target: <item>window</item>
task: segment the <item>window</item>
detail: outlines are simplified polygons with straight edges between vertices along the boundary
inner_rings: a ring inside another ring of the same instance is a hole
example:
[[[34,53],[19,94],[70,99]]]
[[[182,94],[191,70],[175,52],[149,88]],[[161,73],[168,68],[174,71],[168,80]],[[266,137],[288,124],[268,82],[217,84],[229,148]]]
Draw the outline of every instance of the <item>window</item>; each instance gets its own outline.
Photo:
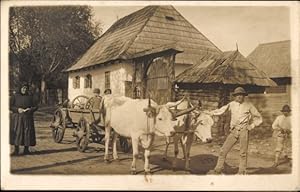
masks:
[[[110,89],[110,71],[106,71],[108,72],[105,72],[105,89]]]
[[[286,93],[287,91],[287,87],[284,85],[278,85],[280,86],[268,87],[266,89],[266,93]]]
[[[175,19],[174,17],[170,16],[165,16],[166,19],[172,21],[176,20]]]
[[[76,89],[80,88],[80,78],[81,77],[77,76],[73,78],[73,88]]]
[[[84,88],[92,88],[92,77],[89,73],[88,75],[86,75],[84,83]]]

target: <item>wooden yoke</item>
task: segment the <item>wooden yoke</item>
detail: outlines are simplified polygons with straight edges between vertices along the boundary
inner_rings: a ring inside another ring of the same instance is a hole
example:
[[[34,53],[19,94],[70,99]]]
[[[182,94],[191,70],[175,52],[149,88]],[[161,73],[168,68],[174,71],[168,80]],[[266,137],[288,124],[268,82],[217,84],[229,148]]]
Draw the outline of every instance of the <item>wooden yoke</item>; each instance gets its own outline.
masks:
[[[146,114],[148,118],[154,118],[156,115],[156,108],[152,107],[151,104],[151,100],[149,96],[148,103],[148,107],[143,109],[143,110]]]
[[[173,120],[176,120],[176,118],[183,115],[188,114],[196,109],[196,107],[192,106],[191,101],[190,103],[190,98],[185,96],[184,96],[183,100],[181,102],[185,99],[188,101],[188,106],[189,108],[182,110],[179,111],[177,108],[177,104],[175,107],[175,110],[171,111],[173,110],[170,110],[171,114],[172,112]]]

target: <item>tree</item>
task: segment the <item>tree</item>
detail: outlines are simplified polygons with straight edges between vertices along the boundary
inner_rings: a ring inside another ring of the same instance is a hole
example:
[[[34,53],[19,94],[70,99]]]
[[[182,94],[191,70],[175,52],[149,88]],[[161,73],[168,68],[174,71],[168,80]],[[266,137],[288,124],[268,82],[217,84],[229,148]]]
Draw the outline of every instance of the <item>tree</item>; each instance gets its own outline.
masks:
[[[61,71],[67,68],[75,62],[91,45],[99,36],[102,31],[99,22],[92,21],[92,8],[87,6],[49,6],[45,7],[14,7],[10,8],[9,35],[10,52],[18,61],[20,68],[20,81],[24,80],[39,85],[42,98],[42,103],[46,103],[45,96],[45,92],[47,84],[61,81],[67,78]],[[10,66],[14,65],[10,61]]]

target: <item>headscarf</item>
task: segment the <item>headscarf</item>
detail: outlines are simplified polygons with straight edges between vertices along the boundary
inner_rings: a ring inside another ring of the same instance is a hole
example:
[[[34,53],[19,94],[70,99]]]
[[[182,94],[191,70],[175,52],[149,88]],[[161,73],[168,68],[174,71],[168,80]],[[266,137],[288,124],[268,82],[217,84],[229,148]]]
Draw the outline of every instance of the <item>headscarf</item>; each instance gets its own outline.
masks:
[[[30,94],[29,93],[29,84],[26,82],[22,82],[19,88],[19,93],[22,94],[21,89],[26,86],[27,87],[27,91],[24,95]]]

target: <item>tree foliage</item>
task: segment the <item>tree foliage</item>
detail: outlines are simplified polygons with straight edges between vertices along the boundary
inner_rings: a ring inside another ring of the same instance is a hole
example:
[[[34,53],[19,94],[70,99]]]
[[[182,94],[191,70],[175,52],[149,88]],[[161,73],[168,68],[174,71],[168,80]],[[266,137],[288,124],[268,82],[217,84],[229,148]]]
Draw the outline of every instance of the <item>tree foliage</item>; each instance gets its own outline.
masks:
[[[49,6],[45,7],[41,6],[39,7],[11,7],[9,14],[9,36],[10,56],[14,58],[12,61],[16,60],[20,67],[20,80],[30,81],[41,86],[41,82],[48,84],[53,84],[67,78],[61,72],[75,62],[91,45],[100,34],[101,30],[100,23],[92,21],[92,8],[87,6]],[[14,62],[10,62],[11,68],[14,66]]]

